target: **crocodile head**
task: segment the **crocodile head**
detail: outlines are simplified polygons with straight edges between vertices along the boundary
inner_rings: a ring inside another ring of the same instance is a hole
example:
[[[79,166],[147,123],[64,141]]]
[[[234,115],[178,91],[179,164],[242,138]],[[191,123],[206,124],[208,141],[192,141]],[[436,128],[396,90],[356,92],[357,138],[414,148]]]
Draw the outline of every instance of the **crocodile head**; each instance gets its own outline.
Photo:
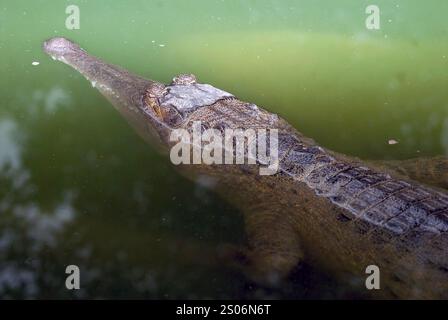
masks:
[[[156,81],[145,79],[139,76],[135,75],[120,67],[106,63],[100,59],[89,54],[77,44],[65,38],[58,37],[47,40],[43,44],[43,50],[54,59],[65,63],[81,73],[102,95],[106,97],[144,139],[157,146],[164,152],[169,148],[169,137],[172,130],[186,121],[191,111],[209,104],[222,97],[231,96],[230,94],[206,84],[196,84],[196,78],[192,75],[185,74],[175,77],[170,85],[165,85]]]

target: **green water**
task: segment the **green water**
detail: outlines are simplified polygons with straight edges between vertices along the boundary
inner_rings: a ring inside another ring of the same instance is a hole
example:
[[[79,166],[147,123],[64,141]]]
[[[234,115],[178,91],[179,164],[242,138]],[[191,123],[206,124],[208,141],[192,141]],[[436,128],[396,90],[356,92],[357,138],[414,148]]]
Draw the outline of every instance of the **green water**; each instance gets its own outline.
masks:
[[[201,82],[210,83],[282,115],[302,132],[333,150],[373,159],[394,159],[448,153],[448,28],[445,17],[448,4],[441,1],[375,1],[381,10],[381,29],[373,31],[365,29],[365,8],[371,1],[80,1],[12,1],[0,0],[0,297],[43,298],[309,298],[348,297],[352,295],[329,277],[307,267],[295,271],[289,285],[278,289],[262,288],[252,283],[237,272],[223,267],[212,258],[217,248],[226,243],[245,243],[243,220],[237,211],[205,189],[177,175],[168,161],[142,142],[113,108],[79,75],[66,66],[51,60],[40,51],[42,41],[53,36],[65,36],[80,43],[89,52],[144,76],[167,82],[177,73],[194,72]],[[81,272],[81,290],[68,291],[65,287],[65,267],[70,264],[79,265]],[[80,30],[67,30],[65,7],[74,3],[80,7]],[[399,144],[389,145],[388,139],[396,139]]]

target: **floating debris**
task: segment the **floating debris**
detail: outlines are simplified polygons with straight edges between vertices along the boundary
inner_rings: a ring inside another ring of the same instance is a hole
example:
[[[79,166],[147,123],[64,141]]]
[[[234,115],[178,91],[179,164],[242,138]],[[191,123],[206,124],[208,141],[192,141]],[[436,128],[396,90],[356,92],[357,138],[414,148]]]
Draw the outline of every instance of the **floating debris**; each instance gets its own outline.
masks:
[[[393,139],[389,139],[388,142],[389,145],[394,145],[399,143],[397,140]]]

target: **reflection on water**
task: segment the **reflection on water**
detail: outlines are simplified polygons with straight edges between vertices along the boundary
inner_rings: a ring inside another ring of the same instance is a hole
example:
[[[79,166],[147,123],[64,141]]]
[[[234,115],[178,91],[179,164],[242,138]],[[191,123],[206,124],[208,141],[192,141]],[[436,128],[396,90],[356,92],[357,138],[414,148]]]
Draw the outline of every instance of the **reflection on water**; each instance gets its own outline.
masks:
[[[52,114],[55,113],[58,108],[70,105],[70,97],[69,93],[60,87],[54,87],[46,92],[39,90],[34,91],[31,96],[32,101],[28,104],[29,108],[30,116],[35,115],[38,110],[38,107],[42,105],[44,107],[41,111]]]
[[[21,158],[19,146],[14,140],[14,134],[16,133],[17,129],[16,123],[13,120],[6,118],[0,120],[0,151],[1,149],[0,158],[0,168],[4,169],[8,166],[12,169],[17,170],[21,166],[20,162]]]
[[[64,202],[59,205],[51,212],[42,212],[40,208],[33,204],[17,206],[11,211],[14,217],[22,221],[26,230],[26,238],[32,242],[31,250],[36,251],[40,250],[44,247],[55,247],[57,244],[57,240],[56,236],[63,230],[65,225],[73,221],[75,215],[69,200],[64,200]]]
[[[196,72],[200,81],[208,82],[280,114],[303,132],[330,148],[368,158],[401,158],[448,153],[447,54],[445,10],[430,12],[431,22],[419,18],[418,13],[440,5],[439,1],[426,1],[424,7],[408,1],[379,2],[390,21],[377,33],[368,33],[361,22],[365,10],[359,1],[301,1],[238,3],[219,1],[172,2],[138,1],[119,5],[101,0],[87,3],[80,1],[82,20],[80,30],[75,32],[64,30],[65,4],[18,1],[0,5],[0,98],[0,298],[102,298],[324,298],[353,296],[348,289],[307,266],[295,271],[287,285],[274,290],[256,286],[220,260],[219,251],[223,244],[245,244],[244,223],[240,213],[208,190],[214,183],[205,178],[193,183],[177,175],[168,161],[141,141],[106,101],[78,74],[43,55],[40,48],[42,41],[54,35],[63,35],[74,39],[96,55],[141,74],[165,82],[180,72]],[[65,267],[70,264],[79,265],[81,272],[81,290],[65,290]],[[389,139],[400,141],[395,146],[387,145]],[[99,12],[108,19],[97,19]]]

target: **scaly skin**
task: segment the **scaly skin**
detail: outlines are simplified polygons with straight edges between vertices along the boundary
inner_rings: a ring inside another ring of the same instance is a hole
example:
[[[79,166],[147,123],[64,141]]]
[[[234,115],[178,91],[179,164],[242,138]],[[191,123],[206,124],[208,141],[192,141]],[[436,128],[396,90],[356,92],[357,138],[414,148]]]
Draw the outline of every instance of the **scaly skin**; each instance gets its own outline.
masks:
[[[180,75],[168,86],[132,75],[120,68],[109,65],[89,55],[75,44],[63,38],[55,38],[44,43],[44,50],[53,57],[72,66],[92,81],[125,117],[144,139],[156,142],[166,151],[175,144],[167,139],[173,129],[182,128],[191,131],[193,121],[201,121],[205,128],[215,128],[223,132],[225,128],[256,129],[279,129],[279,172],[270,176],[260,176],[257,165],[181,165],[178,170],[192,179],[205,176],[214,181],[218,192],[241,209],[244,214],[249,241],[249,249],[244,252],[247,273],[255,280],[271,284],[279,283],[304,258],[355,286],[364,287],[365,267],[373,264],[379,266],[381,273],[381,289],[373,293],[382,297],[417,298],[448,298],[448,196],[446,191],[421,184],[408,178],[425,178],[424,174],[415,174],[411,170],[399,172],[378,169],[382,164],[365,164],[358,160],[321,148],[312,140],[303,136],[282,119],[252,104],[241,101],[229,94],[207,85],[199,85],[193,75]],[[446,168],[446,160],[439,160],[438,168]],[[447,184],[435,183],[440,187]]]

